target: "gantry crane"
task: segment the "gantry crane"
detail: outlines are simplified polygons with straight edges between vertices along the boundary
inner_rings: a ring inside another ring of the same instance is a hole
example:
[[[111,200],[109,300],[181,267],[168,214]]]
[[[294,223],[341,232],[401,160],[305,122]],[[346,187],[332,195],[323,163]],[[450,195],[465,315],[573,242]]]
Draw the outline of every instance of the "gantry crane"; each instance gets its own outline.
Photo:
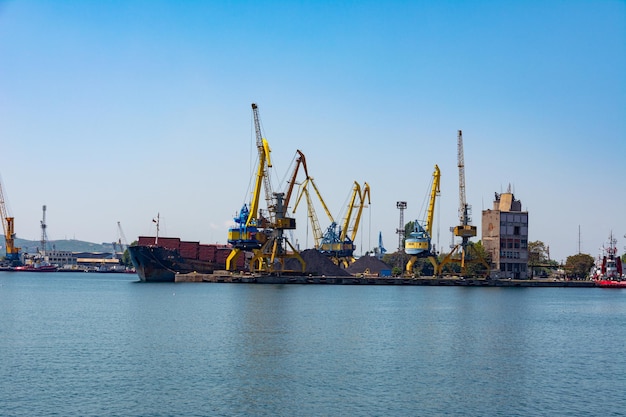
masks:
[[[284,262],[291,257],[298,260],[301,266],[301,272],[305,271],[305,263],[297,251],[284,235],[284,230],[293,230],[296,226],[295,219],[287,216],[287,208],[299,167],[304,164],[304,155],[298,150],[299,158],[288,186],[287,196],[281,192],[273,192],[269,176],[272,165],[270,155],[271,150],[267,141],[262,135],[258,107],[255,103],[252,103],[257,149],[259,158],[254,189],[250,207],[244,204],[238,216],[233,219],[237,225],[229,229],[228,236],[228,242],[234,247],[226,261],[226,270],[233,270],[238,257],[242,251],[253,251],[253,256],[250,261],[250,270],[254,272],[266,272],[270,273],[289,272]],[[259,203],[262,185],[264,188],[269,218],[264,217],[259,207]]]
[[[0,182],[0,214],[2,218],[2,223],[5,237],[6,253],[6,260],[13,266],[17,266],[21,264],[20,252],[21,248],[15,246],[14,217],[8,215],[1,180]]]
[[[436,273],[439,276],[442,272],[443,266],[449,263],[458,263],[461,268],[461,273],[463,276],[467,274],[467,262],[477,262],[483,264],[486,268],[486,275],[489,275],[490,267],[481,254],[475,251],[471,256],[468,251],[474,247],[469,244],[471,238],[477,236],[477,227],[470,224],[471,220],[470,213],[472,208],[466,203],[464,160],[462,130],[458,130],[457,145],[457,155],[459,174],[459,225],[453,228],[453,235],[461,238],[461,243],[454,245],[450,253],[442,260]]]
[[[438,268],[436,254],[433,249],[431,240],[436,199],[440,194],[440,179],[441,175],[438,165],[435,165],[432,177],[432,182],[426,222],[422,223],[418,220],[414,220],[414,226],[413,230],[405,240],[405,252],[411,256],[405,268],[406,273],[411,274],[413,271],[413,266],[418,258],[427,258],[432,262],[436,272]]]

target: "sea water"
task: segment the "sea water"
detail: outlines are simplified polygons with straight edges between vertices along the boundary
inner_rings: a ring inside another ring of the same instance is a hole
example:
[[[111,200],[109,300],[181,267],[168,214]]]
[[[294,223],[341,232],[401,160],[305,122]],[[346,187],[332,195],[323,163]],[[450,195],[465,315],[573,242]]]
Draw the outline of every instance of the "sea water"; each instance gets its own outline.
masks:
[[[155,284],[139,283],[136,275],[114,274],[0,272],[0,416],[471,416],[626,416],[626,290],[585,288],[513,288],[220,284],[198,283]]]

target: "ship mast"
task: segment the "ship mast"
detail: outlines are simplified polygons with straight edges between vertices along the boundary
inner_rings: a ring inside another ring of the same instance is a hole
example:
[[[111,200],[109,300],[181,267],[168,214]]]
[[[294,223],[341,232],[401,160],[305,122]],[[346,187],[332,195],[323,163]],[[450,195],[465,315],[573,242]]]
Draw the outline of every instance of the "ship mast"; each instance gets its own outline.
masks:
[[[156,230],[155,245],[158,245],[159,230],[160,224],[160,213],[157,213],[157,217],[154,219],[153,220],[154,223],[156,223]]]

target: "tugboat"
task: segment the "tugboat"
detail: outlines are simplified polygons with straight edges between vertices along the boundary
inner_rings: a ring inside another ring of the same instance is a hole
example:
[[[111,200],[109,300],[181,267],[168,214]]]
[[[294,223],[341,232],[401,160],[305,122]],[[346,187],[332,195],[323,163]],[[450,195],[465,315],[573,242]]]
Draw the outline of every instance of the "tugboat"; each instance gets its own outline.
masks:
[[[608,246],[603,247],[603,255],[598,260],[592,271],[592,278],[595,282],[596,286],[604,288],[626,288],[626,281],[624,278],[621,258],[617,254],[617,239],[614,238],[612,232],[609,237]]]

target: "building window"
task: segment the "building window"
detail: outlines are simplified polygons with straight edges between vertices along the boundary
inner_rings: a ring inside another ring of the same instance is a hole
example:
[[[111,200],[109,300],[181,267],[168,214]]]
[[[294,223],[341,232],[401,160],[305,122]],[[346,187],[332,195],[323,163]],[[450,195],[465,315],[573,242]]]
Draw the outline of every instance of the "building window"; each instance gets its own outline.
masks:
[[[516,235],[520,235],[520,226],[514,226],[514,230],[513,234]]]

